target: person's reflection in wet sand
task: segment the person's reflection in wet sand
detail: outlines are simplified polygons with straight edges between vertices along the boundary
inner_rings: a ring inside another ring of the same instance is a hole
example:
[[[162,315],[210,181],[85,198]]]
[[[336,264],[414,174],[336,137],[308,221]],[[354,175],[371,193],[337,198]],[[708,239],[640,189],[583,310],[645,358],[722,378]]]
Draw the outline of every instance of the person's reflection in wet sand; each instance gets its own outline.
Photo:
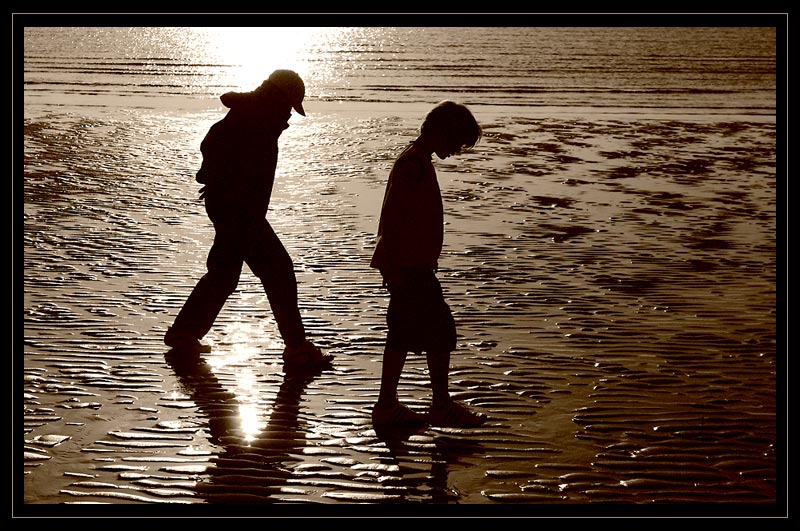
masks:
[[[448,484],[448,466],[467,456],[479,454],[482,446],[479,441],[458,436],[451,437],[446,433],[433,433],[433,446],[430,457],[430,473],[422,478],[419,474],[404,474],[404,469],[409,468],[403,464],[419,461],[420,449],[413,444],[412,439],[416,436],[428,437],[432,434],[426,427],[402,426],[388,427],[378,425],[375,429],[376,437],[386,445],[391,461],[398,466],[400,475],[399,481],[411,494],[407,498],[413,498],[435,504],[451,504],[459,502],[460,494]]]
[[[274,496],[286,492],[286,479],[293,475],[286,465],[287,461],[298,460],[291,455],[302,451],[305,445],[304,431],[298,418],[302,394],[313,376],[286,376],[277,394],[266,426],[254,440],[246,439],[242,429],[239,411],[240,404],[235,394],[226,391],[208,364],[198,355],[187,357],[185,352],[169,351],[165,357],[184,390],[189,394],[201,412],[208,420],[211,443],[223,446],[223,451],[215,460],[216,466],[207,470],[210,480],[197,484],[197,492],[205,498],[206,503],[246,504],[251,503],[273,503],[284,502]]]

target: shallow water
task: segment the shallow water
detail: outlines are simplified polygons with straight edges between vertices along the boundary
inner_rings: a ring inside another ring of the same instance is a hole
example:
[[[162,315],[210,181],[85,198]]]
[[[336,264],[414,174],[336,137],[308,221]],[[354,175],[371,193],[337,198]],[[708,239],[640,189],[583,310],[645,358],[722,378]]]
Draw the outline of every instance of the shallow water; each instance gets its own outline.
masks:
[[[202,272],[213,232],[196,197],[197,145],[222,109],[208,102],[169,112],[161,106],[130,109],[32,106],[25,119],[24,246],[24,504],[78,505],[102,503],[168,506],[255,503],[261,515],[310,503],[330,509],[357,503],[391,512],[399,507],[479,504],[485,509],[537,514],[578,510],[674,512],[685,505],[724,514],[771,509],[780,496],[779,354],[776,343],[776,125],[769,115],[619,112],[597,109],[587,116],[566,108],[473,106],[486,132],[479,146],[458,158],[436,162],[448,218],[439,275],[460,329],[459,350],[453,354],[451,392],[492,418],[486,427],[470,430],[427,429],[416,433],[375,433],[368,413],[377,396],[387,296],[369,262],[385,179],[395,155],[412,136],[428,104],[319,102],[308,119],[295,118],[282,139],[278,179],[269,217],[295,261],[304,321],[315,342],[336,355],[335,368],[307,382],[286,381],[280,371],[281,346],[265,295],[248,271],[207,339],[214,349],[194,371],[167,355],[161,337]],[[424,410],[430,401],[425,361],[411,355],[398,392],[411,407]]]

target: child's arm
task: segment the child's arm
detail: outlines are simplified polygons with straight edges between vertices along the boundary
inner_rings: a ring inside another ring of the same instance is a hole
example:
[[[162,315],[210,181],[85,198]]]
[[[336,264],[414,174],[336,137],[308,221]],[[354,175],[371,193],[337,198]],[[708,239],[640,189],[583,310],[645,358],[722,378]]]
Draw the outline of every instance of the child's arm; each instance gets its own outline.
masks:
[[[402,159],[395,164],[390,177],[384,199],[381,215],[381,233],[379,237],[378,248],[379,257],[377,261],[386,281],[402,266],[403,258],[409,254],[409,245],[414,245],[409,240],[409,232],[408,228],[410,213],[417,195],[417,189],[421,176],[417,161],[406,159]]]

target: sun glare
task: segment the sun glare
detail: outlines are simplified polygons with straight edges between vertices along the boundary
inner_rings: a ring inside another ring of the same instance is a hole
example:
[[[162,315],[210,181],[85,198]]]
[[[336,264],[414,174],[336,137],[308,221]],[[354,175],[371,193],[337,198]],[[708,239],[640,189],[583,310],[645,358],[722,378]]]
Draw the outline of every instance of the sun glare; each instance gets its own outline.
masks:
[[[242,27],[192,28],[196,35],[206,42],[206,49],[209,59],[220,65],[230,65],[232,69],[228,83],[232,89],[243,91],[255,89],[273,70],[285,68],[294,70],[303,77],[307,73],[311,50],[321,35],[325,34],[331,28],[291,27],[272,27],[262,28]]]
[[[239,405],[239,418],[241,423],[241,427],[243,439],[246,443],[251,443],[258,438],[258,434],[264,429],[266,422],[263,418],[261,409],[257,403],[243,403]]]

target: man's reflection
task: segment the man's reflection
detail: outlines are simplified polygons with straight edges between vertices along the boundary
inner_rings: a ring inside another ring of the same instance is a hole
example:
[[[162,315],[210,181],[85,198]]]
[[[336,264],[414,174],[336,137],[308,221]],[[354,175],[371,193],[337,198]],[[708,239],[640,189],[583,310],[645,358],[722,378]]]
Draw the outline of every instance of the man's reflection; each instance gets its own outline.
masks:
[[[223,451],[215,460],[215,467],[207,469],[211,480],[197,485],[197,490],[210,503],[273,503],[281,501],[273,495],[285,492],[286,479],[293,474],[285,467],[289,461],[298,461],[291,455],[302,452],[305,445],[305,431],[299,420],[300,401],[304,391],[313,376],[285,376],[276,397],[266,427],[254,437],[243,430],[239,413],[240,405],[235,394],[227,391],[219,381],[211,368],[200,355],[188,356],[185,350],[180,352],[171,350],[164,357],[177,376],[181,385],[208,420],[211,442],[222,447]]]

